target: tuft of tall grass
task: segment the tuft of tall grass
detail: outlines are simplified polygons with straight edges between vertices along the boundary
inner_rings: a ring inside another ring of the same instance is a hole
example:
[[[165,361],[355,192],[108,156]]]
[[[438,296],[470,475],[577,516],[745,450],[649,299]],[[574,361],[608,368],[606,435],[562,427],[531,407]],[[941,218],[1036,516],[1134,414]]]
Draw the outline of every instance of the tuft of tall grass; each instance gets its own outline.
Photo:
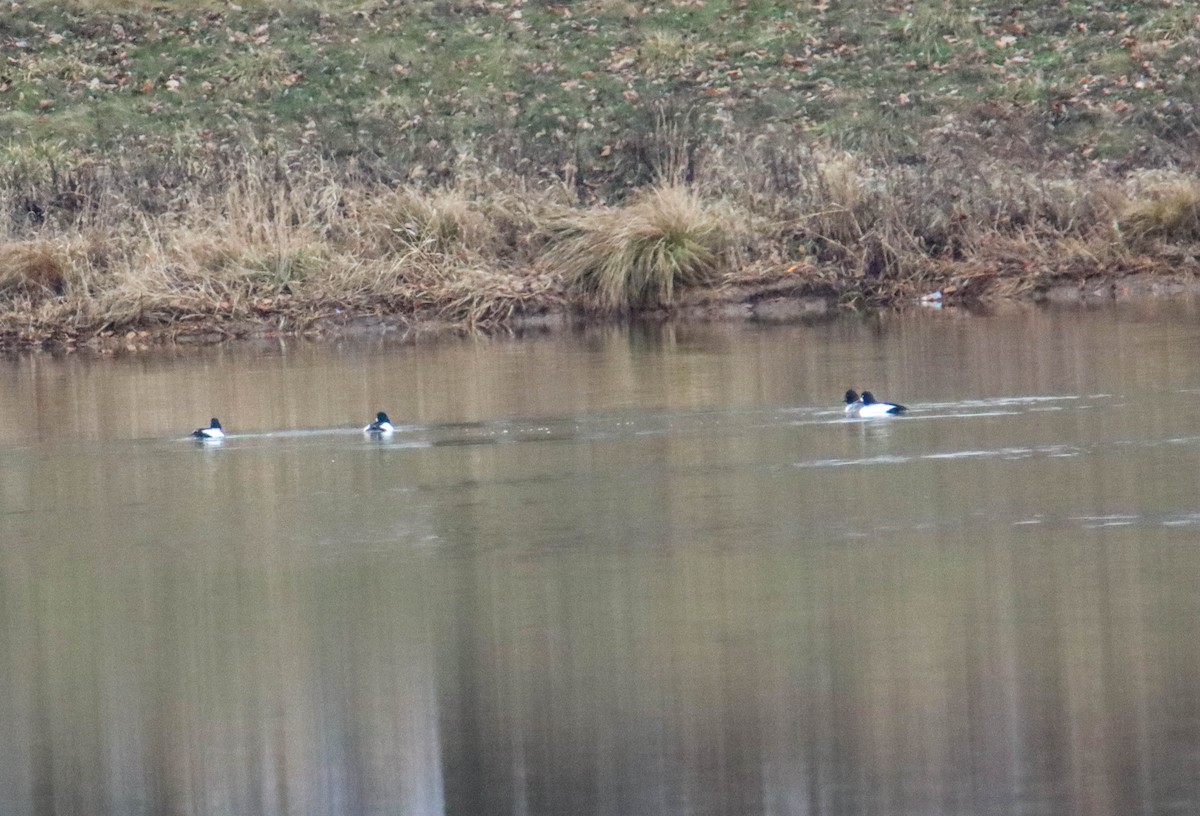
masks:
[[[45,296],[61,294],[66,286],[66,266],[62,257],[51,245],[41,242],[0,242],[0,294],[18,293],[35,298]]]
[[[643,36],[637,56],[638,63],[648,75],[657,76],[680,72],[688,70],[694,65],[699,47],[682,32],[668,29],[651,29]]]
[[[363,237],[382,252],[401,252],[421,248],[446,254],[451,254],[462,249],[478,249],[489,244],[495,236],[489,234],[489,224],[473,206],[469,199],[453,190],[422,190],[412,187],[403,187],[374,197],[363,204],[364,227],[367,231]]]
[[[1119,221],[1122,234],[1135,243],[1157,238],[1168,242],[1190,242],[1200,240],[1200,178],[1179,176],[1150,182],[1144,190],[1137,191],[1124,209]]]
[[[625,207],[578,212],[562,217],[555,230],[557,241],[543,260],[560,273],[587,306],[599,312],[620,313],[672,304],[677,288],[712,285],[732,265],[738,219],[731,207],[708,204],[686,187],[670,185],[651,188],[635,196]]]

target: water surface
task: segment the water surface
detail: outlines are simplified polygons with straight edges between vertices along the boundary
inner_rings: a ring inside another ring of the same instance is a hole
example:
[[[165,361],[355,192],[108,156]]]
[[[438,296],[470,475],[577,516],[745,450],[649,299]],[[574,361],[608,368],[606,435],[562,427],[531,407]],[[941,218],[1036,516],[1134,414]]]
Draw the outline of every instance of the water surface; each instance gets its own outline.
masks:
[[[393,344],[238,346],[106,359],[38,355],[0,361],[0,791],[10,813],[467,814],[1182,814],[1200,811],[1200,371],[1198,311],[1183,304],[1091,311],[1024,310],[970,319],[950,313],[848,317],[804,326],[602,329],[570,336]],[[838,399],[851,386],[911,405],[911,414],[891,421],[846,421]],[[222,445],[198,445],[182,437],[217,414],[231,435]],[[381,408],[401,427],[391,438],[372,440],[358,431]]]

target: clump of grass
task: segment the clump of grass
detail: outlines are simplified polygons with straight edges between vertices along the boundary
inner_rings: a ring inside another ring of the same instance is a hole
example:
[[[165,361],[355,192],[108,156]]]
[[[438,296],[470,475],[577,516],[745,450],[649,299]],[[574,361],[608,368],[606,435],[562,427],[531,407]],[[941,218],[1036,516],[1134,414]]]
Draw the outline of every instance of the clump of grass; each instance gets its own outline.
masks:
[[[66,283],[66,266],[58,252],[48,244],[37,242],[0,243],[0,294],[18,293],[34,297],[63,294]]]
[[[365,203],[363,209],[370,243],[385,251],[394,252],[422,248],[444,253],[451,253],[463,247],[476,248],[489,240],[487,224],[466,197],[452,190],[422,191],[416,188],[404,187],[381,195]]]
[[[1152,184],[1128,203],[1119,221],[1122,233],[1129,239],[1135,242],[1156,239],[1171,242],[1188,242],[1200,240],[1200,180],[1193,177],[1175,177]]]
[[[563,207],[561,191],[550,189],[531,189],[521,180],[503,176],[497,179],[463,175],[455,185],[442,188],[424,188],[411,185],[389,190],[359,191],[346,196],[353,199],[352,212],[335,224],[333,239],[351,243],[360,256],[404,256],[414,251],[443,258],[449,265],[529,267],[546,241],[548,214]]]
[[[646,33],[639,48],[638,63],[647,74],[657,76],[680,72],[691,68],[695,61],[697,46],[682,33],[677,31],[664,29],[652,29]]]
[[[619,313],[671,305],[677,288],[712,285],[730,264],[736,220],[729,209],[707,204],[691,191],[681,186],[660,186],[639,194],[628,206],[572,214],[562,219],[557,230],[558,241],[544,259],[561,273],[569,286],[582,297],[586,305],[600,312]]]
[[[461,269],[445,281],[439,301],[438,318],[472,327],[502,323],[517,315],[544,311],[553,306],[562,305],[562,300],[556,289],[556,280],[553,275],[543,274],[517,276],[473,268]]]
[[[859,160],[848,154],[831,153],[826,155],[816,154],[813,166],[817,192],[816,209],[812,216],[811,230],[825,239],[844,245],[850,245],[860,240],[865,233],[870,220],[866,211],[870,206],[868,171]]]

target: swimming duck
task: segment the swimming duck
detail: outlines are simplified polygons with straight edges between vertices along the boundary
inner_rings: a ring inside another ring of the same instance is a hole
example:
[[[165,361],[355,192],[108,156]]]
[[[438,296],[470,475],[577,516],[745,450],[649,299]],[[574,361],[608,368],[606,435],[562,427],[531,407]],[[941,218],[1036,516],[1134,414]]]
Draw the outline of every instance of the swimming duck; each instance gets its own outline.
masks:
[[[213,417],[210,422],[210,426],[199,428],[192,432],[191,437],[201,440],[216,440],[223,439],[225,435],[218,418]]]
[[[365,427],[363,431],[368,434],[389,434],[394,431],[394,427],[385,412],[379,411],[376,416],[376,419]]]
[[[873,418],[897,415],[907,411],[907,407],[902,405],[878,401],[870,391],[864,391],[860,396],[853,390],[848,390],[843,398],[846,404],[845,412],[848,416],[858,418]]]

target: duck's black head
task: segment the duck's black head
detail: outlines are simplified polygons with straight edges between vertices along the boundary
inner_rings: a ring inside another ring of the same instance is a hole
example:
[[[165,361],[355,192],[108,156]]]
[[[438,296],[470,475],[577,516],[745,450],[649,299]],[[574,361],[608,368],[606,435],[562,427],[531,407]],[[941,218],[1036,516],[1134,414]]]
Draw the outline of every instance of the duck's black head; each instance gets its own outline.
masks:
[[[386,413],[381,411],[377,413],[376,417],[376,421],[380,423],[390,423],[390,419]]]
[[[851,404],[857,402],[859,398],[857,392],[852,389],[845,391],[844,400],[845,404]]]
[[[878,402],[870,391],[864,391],[861,396],[862,402],[866,405],[870,405]]]
[[[210,428],[216,429],[220,429],[221,425],[217,417],[212,417],[211,419]]]

